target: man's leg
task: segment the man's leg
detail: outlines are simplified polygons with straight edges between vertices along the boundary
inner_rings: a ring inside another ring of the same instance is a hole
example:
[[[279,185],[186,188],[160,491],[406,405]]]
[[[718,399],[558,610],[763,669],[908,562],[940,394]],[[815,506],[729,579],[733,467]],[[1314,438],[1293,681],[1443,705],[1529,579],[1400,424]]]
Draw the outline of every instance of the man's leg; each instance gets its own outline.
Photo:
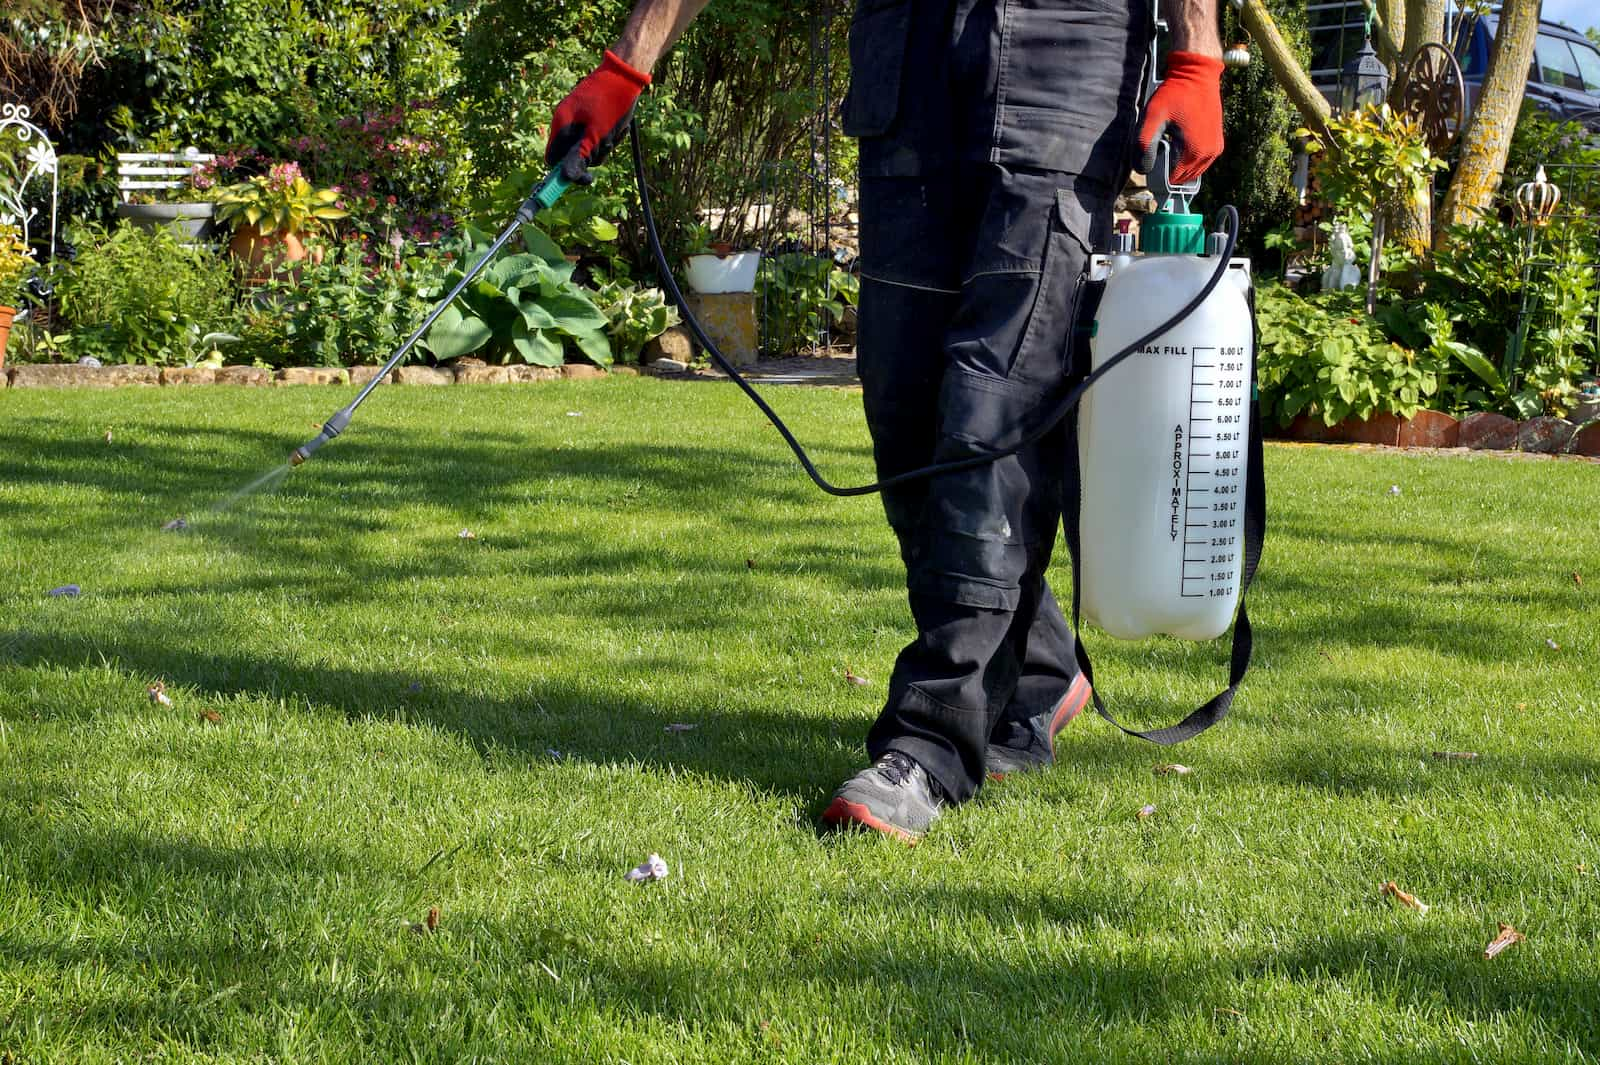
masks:
[[[862,197],[864,279],[858,351],[881,474],[892,474],[932,456],[937,462],[988,453],[1018,442],[1057,393],[1066,368],[1067,333],[1087,251],[1083,209],[1061,175],[981,167],[944,177],[863,182]],[[1060,505],[1060,449],[1032,445],[1018,454],[927,481],[923,491],[894,494],[884,500],[907,562],[909,597],[919,636],[901,652],[891,679],[888,703],[867,739],[873,758],[899,751],[924,768],[945,801],[963,801],[975,791],[984,773],[984,747],[1024,673],[1033,609],[1043,598],[1040,570],[1054,538]],[[971,242],[959,283],[927,273],[929,242],[945,242],[962,210],[977,223],[958,236]],[[911,224],[874,225],[884,214],[923,220],[926,238],[875,249],[874,234],[914,235]],[[914,374],[907,389],[887,373],[915,358],[921,366],[943,366],[943,374]],[[929,322],[948,324],[935,349],[909,353],[902,345],[909,336],[930,344]],[[938,304],[947,310],[905,321],[907,309]],[[935,428],[929,440],[928,400],[937,385]],[[1034,655],[1042,662],[1048,652],[1042,640]]]

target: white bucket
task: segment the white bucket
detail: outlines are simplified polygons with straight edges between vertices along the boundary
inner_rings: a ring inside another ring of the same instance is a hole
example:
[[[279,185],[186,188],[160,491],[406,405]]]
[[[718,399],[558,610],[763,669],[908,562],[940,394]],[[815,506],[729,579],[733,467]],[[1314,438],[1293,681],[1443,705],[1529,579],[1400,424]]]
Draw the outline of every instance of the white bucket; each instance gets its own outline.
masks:
[[[760,251],[749,251],[720,256],[713,254],[691,255],[686,260],[685,280],[692,290],[701,294],[715,294],[753,291],[761,255]]]

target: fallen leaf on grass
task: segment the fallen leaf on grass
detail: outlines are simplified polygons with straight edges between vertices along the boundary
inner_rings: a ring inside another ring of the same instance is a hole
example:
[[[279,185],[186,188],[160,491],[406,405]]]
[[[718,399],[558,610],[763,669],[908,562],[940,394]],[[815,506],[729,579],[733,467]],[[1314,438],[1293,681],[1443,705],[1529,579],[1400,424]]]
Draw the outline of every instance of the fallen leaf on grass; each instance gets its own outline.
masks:
[[[583,416],[582,412],[578,411],[568,411],[567,414],[568,417],[581,417]]]
[[[747,569],[752,570],[756,569],[756,564],[754,558],[747,558],[746,563]]]
[[[1431,753],[1435,759],[1444,760],[1476,760],[1479,756],[1477,752],[1467,751],[1435,751]]]
[[[1571,576],[1576,586],[1581,588],[1583,584],[1582,578],[1578,571],[1573,571]]]
[[[1560,650],[1560,647],[1558,643],[1552,639],[1546,638],[1545,642],[1550,649],[1555,650]]]
[[[1381,890],[1383,894],[1394,898],[1403,904],[1415,910],[1420,914],[1425,915],[1429,912],[1430,907],[1415,896],[1399,888],[1393,880],[1383,883]]]
[[[464,528],[458,534],[458,538],[465,540],[474,540],[477,538],[475,533],[472,530]]]
[[[1484,959],[1492,959],[1516,943],[1523,941],[1527,937],[1512,926],[1501,922],[1498,926],[1498,934],[1486,947],[1484,951]]]
[[[625,874],[625,880],[637,883],[665,879],[670,873],[669,865],[657,854],[652,853],[647,860]]]
[[[1147,804],[1139,809],[1136,814],[1136,818],[1141,821],[1146,820],[1151,817],[1156,813],[1157,807],[1153,804]]]
[[[1388,495],[1397,496],[1403,493],[1399,485],[1391,485],[1387,493]]]
[[[1180,776],[1189,774],[1193,771],[1190,767],[1183,765],[1174,763],[1172,764],[1160,764],[1154,767],[1153,771],[1157,776],[1172,775],[1178,775]]]
[[[109,444],[113,441],[113,436],[112,431],[108,429],[104,435],[104,441]]]
[[[147,696],[153,704],[170,707],[174,705],[172,699],[166,694],[164,682],[159,682],[147,688]]]
[[[1525,702],[1517,703],[1515,708],[1519,711],[1523,711],[1526,710],[1528,704]]]
[[[74,598],[79,596],[81,592],[80,586],[76,584],[67,584],[49,590],[48,595],[52,597],[62,598],[60,597]]]
[[[214,709],[210,708],[204,708],[199,715],[200,720],[212,724],[220,724],[222,720],[222,715]]]
[[[698,725],[694,723],[670,723],[665,726],[665,731],[669,733],[683,733],[695,729]]]
[[[427,930],[431,932],[437,930],[440,922],[440,913],[437,905],[429,908],[425,921]]]
[[[182,531],[187,528],[187,521],[182,517],[178,517],[166,523],[161,527],[161,531],[166,532]]]
[[[858,686],[865,686],[871,683],[870,678],[854,674],[851,668],[848,665],[845,667],[844,678],[848,683]]]

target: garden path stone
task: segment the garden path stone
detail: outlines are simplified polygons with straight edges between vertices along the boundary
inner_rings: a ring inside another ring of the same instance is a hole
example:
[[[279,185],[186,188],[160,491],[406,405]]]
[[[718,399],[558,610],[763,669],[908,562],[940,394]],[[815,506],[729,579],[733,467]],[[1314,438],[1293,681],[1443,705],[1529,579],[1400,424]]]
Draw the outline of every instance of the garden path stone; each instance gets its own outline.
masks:
[[[283,368],[277,372],[276,380],[279,385],[338,385],[347,384],[349,380],[349,372],[342,368],[310,367]]]
[[[459,364],[454,367],[454,379],[457,384],[505,384],[510,382],[510,368],[506,366],[492,366],[481,364]]]
[[[382,369],[382,366],[358,366],[349,368],[350,385],[364,386],[377,377]]]
[[[1516,422],[1505,416],[1490,412],[1474,412],[1460,422],[1458,442],[1460,446],[1474,449],[1503,450],[1511,448],[1517,440],[1518,430]]]
[[[515,365],[507,367],[509,380],[513,383],[533,383],[558,379],[561,375],[559,369],[552,367],[546,367],[527,365]]]
[[[1547,416],[1532,418],[1520,424],[1517,434],[1517,444],[1520,450],[1537,453],[1550,454],[1562,452],[1570,442],[1577,428],[1565,419]]]
[[[216,370],[215,383],[220,384],[254,387],[262,387],[270,384],[273,379],[273,372],[262,367],[248,366],[231,366]]]
[[[162,386],[214,384],[216,379],[216,369],[209,367],[167,367],[161,369],[159,379]]]
[[[641,362],[648,364],[663,358],[676,360],[687,365],[693,359],[693,342],[690,332],[686,326],[676,325],[668,328],[664,333],[648,342],[641,353]]]
[[[591,379],[605,376],[605,371],[597,366],[584,363],[565,364],[561,369],[562,376],[569,379]]]
[[[448,385],[453,383],[455,378],[449,371],[427,366],[402,366],[394,372],[394,382],[403,385]]]

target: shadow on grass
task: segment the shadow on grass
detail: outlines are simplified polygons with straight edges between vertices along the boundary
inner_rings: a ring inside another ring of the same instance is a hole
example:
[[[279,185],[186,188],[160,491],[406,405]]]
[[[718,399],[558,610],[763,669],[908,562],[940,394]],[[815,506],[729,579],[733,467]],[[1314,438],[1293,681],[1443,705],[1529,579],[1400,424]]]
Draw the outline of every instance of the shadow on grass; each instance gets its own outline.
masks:
[[[1288,937],[1269,949],[1150,934],[1151,915],[1187,912],[1192,886],[1062,886],[1062,890],[860,885],[820,889],[813,913],[775,923],[762,893],[731,898],[710,928],[766,928],[763,950],[642,950],[575,934],[558,919],[505,921],[451,911],[437,945],[396,921],[421,906],[404,870],[373,868],[365,857],[328,845],[222,846],[147,833],[93,832],[8,817],[0,821],[0,840],[27,875],[35,904],[52,913],[93,902],[130,920],[69,938],[17,924],[0,931],[4,963],[58,973],[64,981],[60,1001],[22,997],[8,1009],[15,1030],[59,1034],[67,1023],[79,1041],[104,1041],[129,1049],[159,1043],[223,1055],[272,1041],[287,1019],[311,1042],[356,1045],[375,1060],[408,1060],[419,1047],[505,1050],[505,1039],[558,1037],[565,1024],[597,1023],[613,1034],[686,1031],[728,1041],[730,1024],[759,1038],[773,1001],[841,1005],[837,1016],[808,1035],[837,1044],[863,1015],[881,1018],[884,1039],[938,1057],[977,1054],[1020,1062],[1090,1054],[1103,1037],[1153,1051],[1157,1024],[1204,1032],[1240,1060],[1274,1061],[1274,1017],[1330,983],[1393,1017],[1413,1016],[1437,1027],[1433,1038],[1397,1033],[1383,1060],[1437,1060],[1463,1048],[1459,1030],[1506,1021],[1528,1025],[1547,1046],[1600,1047],[1591,982],[1507,960],[1488,965],[1446,928],[1402,934],[1325,929]],[[323,905],[351,897],[369,909],[325,911]],[[779,1016],[773,1034],[808,1023]],[[906,913],[916,913],[920,936],[902,930]]]

